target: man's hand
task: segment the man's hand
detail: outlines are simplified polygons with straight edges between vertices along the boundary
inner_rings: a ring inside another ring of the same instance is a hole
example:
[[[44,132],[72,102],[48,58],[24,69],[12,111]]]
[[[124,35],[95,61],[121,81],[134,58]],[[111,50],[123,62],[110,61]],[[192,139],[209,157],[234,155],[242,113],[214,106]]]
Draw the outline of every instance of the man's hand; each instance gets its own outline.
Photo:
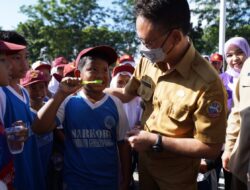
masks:
[[[145,151],[151,148],[155,143],[157,138],[157,134],[152,133],[142,130],[138,130],[140,129],[136,128],[131,130],[127,133],[128,138],[128,142],[129,142],[131,147],[140,152],[141,151]]]
[[[222,163],[223,167],[226,171],[230,171],[228,167],[228,165],[231,155],[231,153],[227,151],[224,151],[222,155]]]

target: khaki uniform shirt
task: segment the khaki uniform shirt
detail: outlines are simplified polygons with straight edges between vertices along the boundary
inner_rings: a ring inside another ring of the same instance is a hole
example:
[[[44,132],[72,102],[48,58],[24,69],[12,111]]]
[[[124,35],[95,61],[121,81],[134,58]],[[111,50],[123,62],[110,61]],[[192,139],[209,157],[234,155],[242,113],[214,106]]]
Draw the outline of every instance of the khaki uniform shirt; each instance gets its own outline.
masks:
[[[143,101],[144,112],[142,116],[142,125],[144,125],[144,129],[155,133],[159,133],[165,136],[177,138],[194,138],[206,143],[223,143],[225,139],[227,112],[227,100],[225,91],[222,83],[217,73],[208,62],[204,60],[191,44],[184,56],[171,71],[163,72],[155,65],[145,58],[142,58],[136,68],[133,76],[125,88],[126,93],[140,96]],[[145,153],[152,156],[150,160],[159,162],[159,157],[163,158],[159,168],[154,170],[160,171],[162,167],[166,177],[170,182],[177,179],[181,182],[180,179],[187,179],[195,183],[200,161],[200,159],[194,158],[190,165],[190,158],[164,151],[161,153]],[[194,175],[190,175],[190,171],[194,171]],[[183,172],[175,172],[180,170]],[[173,163],[175,166],[173,169]]]
[[[228,123],[226,138],[225,151],[232,152],[232,155],[230,160],[229,165],[231,172],[235,174],[241,180],[245,183],[250,187],[250,182],[249,178],[250,170],[250,96],[250,58],[246,60],[241,71],[240,77],[235,90],[234,97],[234,106],[229,116]]]
[[[225,135],[227,112],[226,105],[226,94],[222,83],[218,75],[208,62],[207,62],[197,53],[192,44],[184,56],[174,69],[165,73],[161,71],[158,67],[143,57],[135,71],[133,78],[128,84],[125,89],[128,93],[138,95],[141,97],[144,103],[144,112],[142,118],[145,130],[162,134],[169,137],[184,138],[195,138],[205,143],[223,143]]]

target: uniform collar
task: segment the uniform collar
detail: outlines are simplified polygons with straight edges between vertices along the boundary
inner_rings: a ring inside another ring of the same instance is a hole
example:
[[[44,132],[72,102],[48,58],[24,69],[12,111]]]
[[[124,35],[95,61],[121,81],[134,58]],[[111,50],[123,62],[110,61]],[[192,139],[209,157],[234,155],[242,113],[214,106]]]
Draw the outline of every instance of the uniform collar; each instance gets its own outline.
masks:
[[[177,72],[179,72],[186,80],[188,77],[191,69],[192,63],[193,61],[195,56],[195,52],[196,52],[192,42],[189,38],[189,41],[190,45],[188,49],[181,60],[177,63],[175,68]]]

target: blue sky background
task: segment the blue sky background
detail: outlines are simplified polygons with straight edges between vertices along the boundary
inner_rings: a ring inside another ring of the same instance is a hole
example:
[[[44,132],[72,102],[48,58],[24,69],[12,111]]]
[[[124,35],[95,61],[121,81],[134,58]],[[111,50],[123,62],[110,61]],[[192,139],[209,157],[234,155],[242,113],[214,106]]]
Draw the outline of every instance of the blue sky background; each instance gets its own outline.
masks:
[[[36,3],[36,0],[2,0],[0,4],[1,8],[0,15],[0,26],[5,30],[11,30],[15,29],[18,23],[20,22],[24,22],[28,19],[27,18],[24,14],[20,13],[20,7],[25,4],[26,5],[31,5]]]
[[[36,4],[37,0],[1,0],[0,7],[1,7],[0,16],[0,28],[1,26],[3,30],[15,30],[19,22],[24,22],[28,19],[27,16],[21,13],[20,12],[20,7],[23,5],[32,5]],[[112,0],[99,0],[100,5],[103,6],[109,7],[113,5],[111,5]]]

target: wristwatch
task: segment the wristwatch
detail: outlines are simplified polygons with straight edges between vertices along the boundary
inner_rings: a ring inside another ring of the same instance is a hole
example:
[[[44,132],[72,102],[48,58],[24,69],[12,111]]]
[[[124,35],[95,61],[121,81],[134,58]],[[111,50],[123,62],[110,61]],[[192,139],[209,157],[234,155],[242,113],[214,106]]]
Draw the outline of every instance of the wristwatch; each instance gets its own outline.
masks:
[[[159,134],[157,134],[157,139],[155,143],[152,147],[152,148],[154,152],[162,152],[163,151],[162,142],[162,136]]]

